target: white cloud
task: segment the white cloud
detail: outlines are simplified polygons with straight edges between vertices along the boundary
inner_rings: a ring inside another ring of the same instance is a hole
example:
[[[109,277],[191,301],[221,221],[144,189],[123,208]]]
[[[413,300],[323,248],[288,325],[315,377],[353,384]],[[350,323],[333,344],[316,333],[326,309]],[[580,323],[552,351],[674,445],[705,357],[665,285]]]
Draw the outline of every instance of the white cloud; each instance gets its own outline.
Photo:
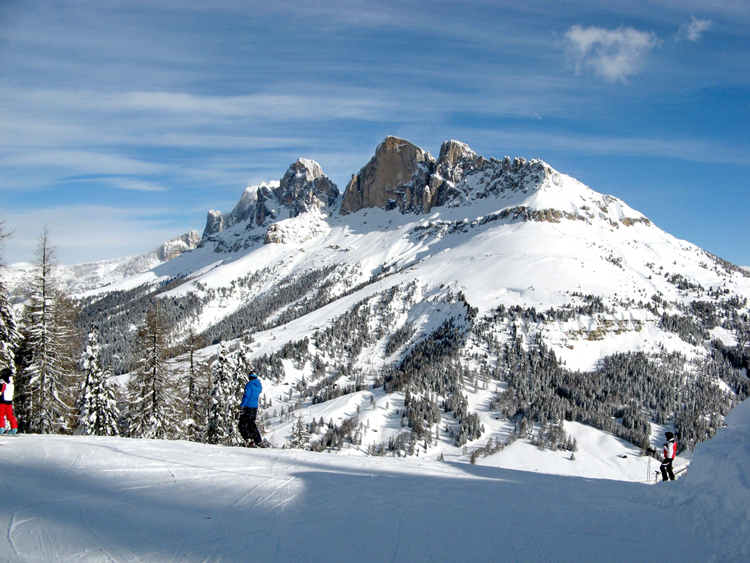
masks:
[[[586,28],[577,25],[569,28],[564,37],[567,52],[575,66],[577,75],[585,69],[593,70],[594,74],[610,82],[625,81],[640,70],[645,62],[646,55],[662,42],[654,33],[641,31],[631,28],[621,27],[614,30],[610,30],[594,26]]]
[[[5,243],[5,255],[7,264],[33,260],[38,238],[44,226],[48,228],[52,243],[56,248],[59,261],[64,264],[71,264],[132,255],[148,252],[170,238],[182,234],[180,229],[165,219],[164,210],[141,208],[121,209],[123,208],[92,205],[72,205],[68,206],[48,207],[10,214],[5,217],[6,232],[13,232],[13,236]]]
[[[135,178],[123,177],[114,177],[109,179],[109,180],[115,187],[126,190],[131,190],[148,192],[161,191],[165,191],[168,189],[164,186],[156,183]]]
[[[708,30],[713,26],[713,22],[709,19],[701,19],[691,16],[691,22],[683,25],[678,32],[678,39],[686,39],[693,42],[698,41],[704,32]]]
[[[97,174],[106,174],[139,175],[163,173],[170,170],[170,166],[115,154],[72,147],[58,150],[54,149],[38,148],[33,151],[19,151],[0,156],[0,167],[4,169],[20,168],[66,170],[76,175]]]

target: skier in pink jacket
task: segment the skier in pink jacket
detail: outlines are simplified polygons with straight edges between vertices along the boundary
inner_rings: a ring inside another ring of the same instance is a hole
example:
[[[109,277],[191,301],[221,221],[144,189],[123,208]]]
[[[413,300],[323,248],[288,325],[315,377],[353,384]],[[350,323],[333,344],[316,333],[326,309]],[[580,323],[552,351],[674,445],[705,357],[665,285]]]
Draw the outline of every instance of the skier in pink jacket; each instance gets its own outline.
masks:
[[[666,432],[665,434],[667,441],[663,446],[663,451],[664,459],[661,464],[660,468],[662,475],[664,481],[671,480],[675,480],[675,476],[672,468],[672,464],[676,455],[677,447],[677,443],[673,433],[671,432]]]

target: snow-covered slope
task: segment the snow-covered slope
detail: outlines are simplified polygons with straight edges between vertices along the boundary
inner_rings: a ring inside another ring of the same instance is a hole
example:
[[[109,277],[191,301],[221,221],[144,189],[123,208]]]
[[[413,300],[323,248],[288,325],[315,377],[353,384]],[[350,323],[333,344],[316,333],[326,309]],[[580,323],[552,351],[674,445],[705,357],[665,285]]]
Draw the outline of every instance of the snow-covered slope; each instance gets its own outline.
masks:
[[[0,473],[3,483],[0,517],[0,560],[11,562],[113,561],[174,562],[213,561],[239,562],[464,561],[634,562],[734,563],[748,559],[748,469],[750,465],[749,402],[743,403],[727,419],[728,425],[711,443],[698,447],[689,478],[652,487],[633,483],[558,476],[419,459],[367,458],[318,454],[296,450],[250,450],[177,441],[34,435],[0,438]]]
[[[719,430],[715,438],[696,447],[695,460],[684,480],[678,482],[679,487],[667,497],[667,502],[674,502],[678,511],[691,514],[703,532],[719,544],[722,555],[718,560],[743,561],[750,559],[750,401],[745,400],[726,417],[726,427]]]

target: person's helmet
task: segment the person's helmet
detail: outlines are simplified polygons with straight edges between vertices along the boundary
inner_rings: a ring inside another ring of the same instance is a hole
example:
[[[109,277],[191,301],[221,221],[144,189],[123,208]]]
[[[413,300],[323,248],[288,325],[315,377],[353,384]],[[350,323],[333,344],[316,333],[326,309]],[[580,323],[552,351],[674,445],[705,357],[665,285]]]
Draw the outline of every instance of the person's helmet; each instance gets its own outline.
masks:
[[[12,376],[12,370],[9,368],[4,368],[0,373],[0,379],[4,380],[7,384],[9,381]]]
[[[675,435],[671,432],[666,432],[665,435],[668,440],[673,438],[674,436]]]
[[[258,378],[258,374],[253,371],[251,371],[248,376],[248,377],[250,380]]]

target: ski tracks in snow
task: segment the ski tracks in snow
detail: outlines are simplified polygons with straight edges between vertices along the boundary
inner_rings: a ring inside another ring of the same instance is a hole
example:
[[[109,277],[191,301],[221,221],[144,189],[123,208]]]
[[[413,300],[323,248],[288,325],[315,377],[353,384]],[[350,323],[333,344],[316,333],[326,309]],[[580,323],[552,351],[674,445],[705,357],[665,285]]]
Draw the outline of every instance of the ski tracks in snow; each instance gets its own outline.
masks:
[[[0,545],[0,562],[167,563],[357,562],[528,561],[595,563],[656,562],[704,562],[710,558],[710,543],[696,535],[682,514],[672,512],[672,505],[652,506],[648,498],[658,490],[638,484],[557,476],[461,464],[277,450],[250,450],[181,442],[26,435],[0,457],[4,486],[0,507],[0,525],[8,531]],[[673,557],[661,549],[665,538],[681,547]]]

